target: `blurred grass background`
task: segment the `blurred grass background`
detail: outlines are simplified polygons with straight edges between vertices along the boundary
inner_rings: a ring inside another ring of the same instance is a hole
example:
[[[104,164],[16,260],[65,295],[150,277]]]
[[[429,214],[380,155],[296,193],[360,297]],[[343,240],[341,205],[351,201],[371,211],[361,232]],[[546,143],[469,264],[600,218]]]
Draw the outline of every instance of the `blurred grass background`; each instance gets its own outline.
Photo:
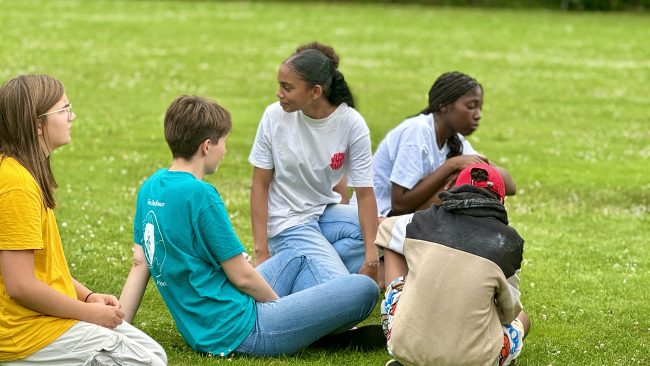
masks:
[[[316,40],[334,46],[341,57],[341,67],[371,130],[374,148],[389,129],[426,106],[428,89],[439,74],[456,69],[476,77],[486,90],[481,128],[469,139],[475,148],[509,170],[518,184],[518,195],[507,200],[511,222],[526,240],[522,287],[524,305],[534,325],[518,365],[642,365],[650,363],[650,307],[646,288],[650,279],[648,268],[650,127],[648,85],[650,74],[650,19],[643,13],[570,13],[553,11],[432,7],[415,4],[179,1],[0,0],[0,77],[3,81],[22,73],[48,73],[63,81],[78,117],[73,124],[73,143],[55,152],[52,159],[59,186],[56,212],[68,260],[74,276],[93,290],[119,294],[130,265],[133,212],[137,190],[145,178],[172,160],[162,135],[162,119],[169,102],[179,94],[198,94],[213,98],[230,110],[235,120],[226,157],[217,174],[208,177],[224,197],[237,233],[250,250],[252,242],[249,202],[251,167],[246,161],[262,111],[275,99],[277,66],[300,44]],[[167,349],[171,365],[382,365],[389,358],[384,351],[364,353],[351,350],[332,353],[310,350],[279,359],[232,358],[227,360],[197,356],[184,343],[152,283],[134,323],[159,341]],[[378,322],[378,312],[367,322]]]

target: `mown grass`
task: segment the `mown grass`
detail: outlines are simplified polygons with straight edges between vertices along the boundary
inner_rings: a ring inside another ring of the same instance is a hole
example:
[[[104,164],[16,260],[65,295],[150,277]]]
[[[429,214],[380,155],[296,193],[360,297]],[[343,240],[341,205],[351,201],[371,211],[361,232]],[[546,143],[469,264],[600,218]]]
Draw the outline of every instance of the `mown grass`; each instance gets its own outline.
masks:
[[[314,40],[332,44],[341,56],[341,68],[356,95],[360,110],[371,128],[374,147],[393,125],[424,107],[429,86],[440,73],[457,69],[477,77],[486,90],[482,127],[471,138],[474,147],[511,171],[518,184],[518,195],[507,200],[511,222],[527,241],[522,286],[524,304],[534,323],[519,365],[638,365],[649,364],[650,328],[647,286],[650,281],[648,270],[650,127],[648,89],[650,74],[650,17],[634,14],[570,14],[546,11],[479,10],[401,5],[187,1],[0,1],[0,80],[22,73],[48,73],[63,81],[78,117],[73,127],[73,143],[54,153],[53,164],[59,184],[57,217],[72,274],[92,289],[119,294],[130,265],[133,208],[138,185],[157,168],[169,165],[170,157],[162,136],[162,117],[169,102],[178,94],[200,94],[216,99],[233,113],[234,123],[227,157],[217,174],[209,177],[225,198],[237,233],[250,248],[249,196],[251,168],[246,160],[263,107],[274,101],[277,65],[299,44]],[[236,357],[226,360],[197,356],[184,344],[155,289],[151,284],[135,323],[165,346],[172,365],[382,365],[388,358],[384,351],[366,353],[347,351],[329,353],[308,350],[287,358],[267,359]],[[368,322],[377,322],[377,313]]]

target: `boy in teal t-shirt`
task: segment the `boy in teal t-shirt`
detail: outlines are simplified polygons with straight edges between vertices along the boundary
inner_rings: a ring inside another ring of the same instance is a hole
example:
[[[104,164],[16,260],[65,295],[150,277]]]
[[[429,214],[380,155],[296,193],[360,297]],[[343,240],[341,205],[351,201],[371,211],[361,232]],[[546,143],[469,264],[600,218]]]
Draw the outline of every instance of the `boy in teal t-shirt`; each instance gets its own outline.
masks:
[[[133,320],[149,279],[153,279],[183,338],[195,351],[224,356],[233,352],[255,355],[274,355],[292,353],[307,346],[319,338],[334,331],[345,330],[364,319],[370,314],[376,302],[378,289],[370,278],[359,275],[350,275],[289,295],[295,283],[309,281],[311,277],[306,257],[297,251],[272,258],[256,269],[249,264],[244,255],[244,248],[233,230],[223,201],[215,188],[202,180],[205,175],[215,172],[226,151],[226,141],[231,129],[231,115],[215,102],[197,96],[181,96],[172,103],[165,116],[165,138],[175,159],[169,169],[160,169],[145,181],[138,194],[134,224],[134,263],[120,298],[128,322]],[[340,288],[347,288],[346,296],[340,296]]]
[[[217,350],[227,353],[235,348],[252,329],[255,318],[255,308],[253,298],[243,293],[230,282],[221,267],[220,263],[244,252],[244,248],[232,229],[222,200],[215,188],[187,172],[160,169],[143,184],[138,195],[134,229],[134,241],[142,246],[152,276],[164,301],[175,319],[181,319],[177,326],[187,343],[194,349]],[[268,289],[268,299],[273,299],[272,292]],[[185,239],[195,236],[193,242]],[[182,212],[188,213],[184,215],[172,214]],[[212,319],[207,325],[204,319]],[[170,268],[176,275],[170,274]]]

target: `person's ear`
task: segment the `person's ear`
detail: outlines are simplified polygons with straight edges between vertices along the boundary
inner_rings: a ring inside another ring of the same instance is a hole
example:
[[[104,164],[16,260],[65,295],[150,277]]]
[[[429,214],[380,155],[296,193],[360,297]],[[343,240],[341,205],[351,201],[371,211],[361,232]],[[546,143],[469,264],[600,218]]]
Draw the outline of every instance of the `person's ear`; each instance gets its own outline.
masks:
[[[447,113],[449,109],[448,105],[444,105],[446,106],[442,106],[440,109],[441,113]]]
[[[322,86],[317,84],[318,85],[313,86],[312,89],[311,94],[312,92],[312,99],[318,99],[323,93]]]
[[[37,118],[35,121],[36,129],[37,127],[37,135],[39,136],[43,136],[44,134],[44,126],[45,124],[43,119]]]
[[[205,155],[208,153],[211,141],[210,139],[206,139],[201,143],[199,148],[202,154]]]

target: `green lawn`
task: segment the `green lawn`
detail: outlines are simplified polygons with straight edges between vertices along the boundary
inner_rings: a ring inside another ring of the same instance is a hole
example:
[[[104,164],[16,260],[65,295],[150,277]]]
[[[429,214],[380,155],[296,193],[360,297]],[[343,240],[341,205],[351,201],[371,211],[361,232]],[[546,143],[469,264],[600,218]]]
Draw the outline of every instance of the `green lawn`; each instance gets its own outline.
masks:
[[[646,365],[650,363],[649,247],[650,161],[650,46],[650,18],[645,15],[461,9],[416,6],[193,1],[0,1],[0,80],[22,73],[48,73],[63,81],[78,117],[73,127],[73,143],[54,153],[53,166],[59,183],[57,216],[67,256],[74,276],[94,290],[119,294],[130,265],[133,208],[138,187],[155,169],[168,165],[171,159],[162,135],[162,117],[167,106],[178,94],[200,94],[216,99],[233,113],[234,123],[227,156],[218,173],[208,178],[223,194],[237,232],[250,250],[249,192],[252,169],[246,161],[257,125],[265,106],[275,101],[276,73],[279,63],[300,43],[316,40],[333,45],[341,56],[341,67],[358,100],[358,107],[371,128],[374,147],[390,128],[425,106],[427,89],[441,72],[459,70],[475,76],[485,88],[485,105],[481,129],[470,139],[475,148],[509,170],[518,184],[518,195],[507,200],[511,222],[526,240],[522,280],[523,301],[534,325],[518,365]],[[365,353],[350,351],[331,353],[308,350],[291,357],[275,359],[233,358],[228,360],[199,357],[185,345],[152,283],[135,323],[165,346],[172,365],[382,365],[389,358],[384,351]],[[378,311],[369,321],[378,322]]]

